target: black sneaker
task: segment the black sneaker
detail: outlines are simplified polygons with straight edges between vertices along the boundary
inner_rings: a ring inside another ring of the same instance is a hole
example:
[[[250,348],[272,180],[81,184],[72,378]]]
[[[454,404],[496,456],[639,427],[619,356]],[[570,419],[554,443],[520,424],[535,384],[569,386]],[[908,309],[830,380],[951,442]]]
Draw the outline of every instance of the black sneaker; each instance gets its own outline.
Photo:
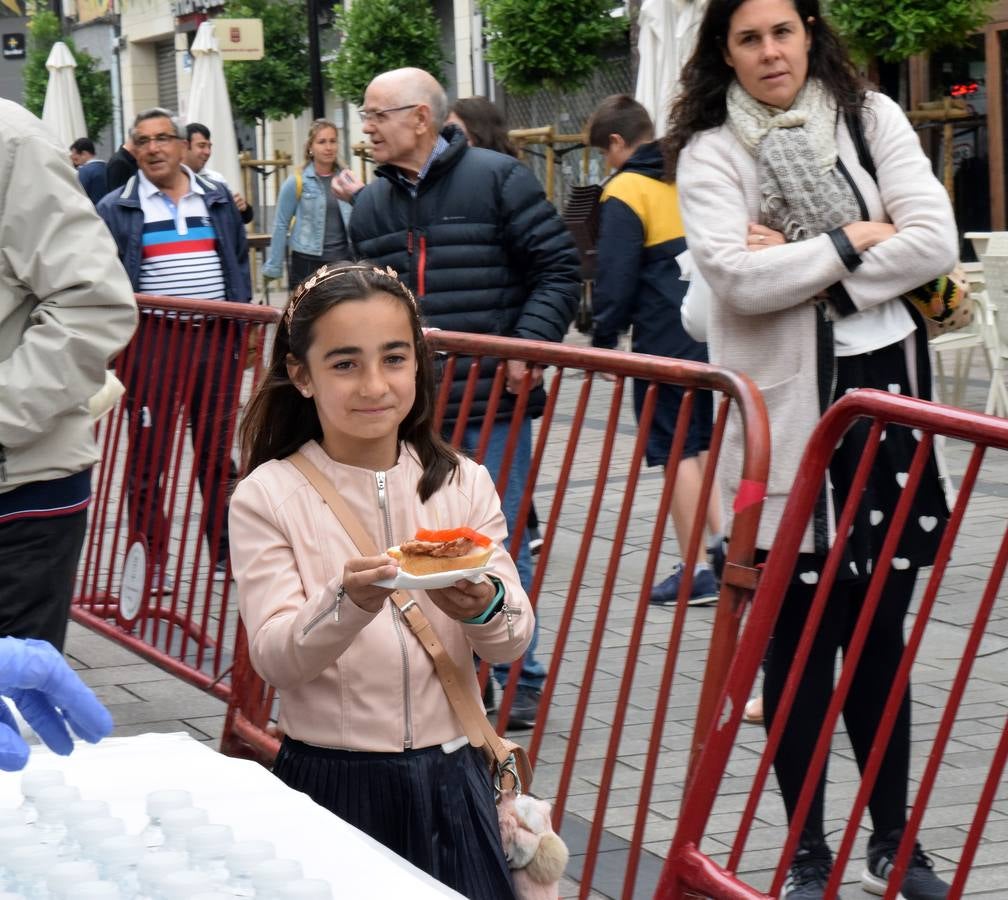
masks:
[[[497,711],[496,699],[494,685],[494,678],[491,674],[488,678],[482,694],[482,700],[487,716]]]
[[[511,729],[526,729],[534,726],[539,711],[540,690],[518,684],[508,716],[507,727]]]
[[[919,843],[915,842],[909,863],[903,879],[899,896],[900,900],[944,900],[951,887],[933,873],[933,861],[923,852]],[[869,839],[866,866],[861,877],[861,884],[865,891],[881,896],[886,893],[889,875],[892,870],[902,834],[898,829],[877,840],[874,835]]]
[[[826,845],[812,846],[801,846],[795,855],[780,895],[780,900],[822,900],[826,886],[832,871],[832,855]],[[837,900],[841,900],[838,893]]]

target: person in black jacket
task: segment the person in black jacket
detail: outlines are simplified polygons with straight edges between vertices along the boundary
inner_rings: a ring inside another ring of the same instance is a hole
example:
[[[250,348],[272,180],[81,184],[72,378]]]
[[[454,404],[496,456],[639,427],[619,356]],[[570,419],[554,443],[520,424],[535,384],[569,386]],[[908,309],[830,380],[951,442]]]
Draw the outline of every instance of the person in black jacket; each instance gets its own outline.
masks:
[[[608,165],[618,170],[605,186],[601,201],[596,280],[593,295],[594,319],[593,346],[615,348],[620,333],[630,328],[633,351],[707,363],[707,345],[693,340],[686,332],[681,321],[681,306],[686,287],[676,257],[686,250],[685,233],[679,213],[676,187],[664,181],[664,161],[647,109],[627,95],[611,95],[595,111],[587,127],[589,144],[603,152]],[[703,390],[696,395],[671,502],[671,517],[681,553],[685,555],[700,494],[712,427],[712,395]],[[674,385],[661,385],[646,448],[647,464],[663,467],[667,464],[684,389]],[[701,547],[692,581],[689,605],[703,605],[717,601],[718,581]],[[712,493],[706,514],[714,565],[723,560],[720,503],[716,488]],[[666,579],[654,586],[650,602],[662,605],[675,604],[685,572],[680,563]],[[634,408],[639,419],[649,381],[634,379]]]
[[[358,256],[395,268],[417,297],[427,326],[449,330],[562,342],[573,317],[580,293],[579,258],[568,231],[533,174],[517,160],[489,150],[469,146],[464,133],[453,125],[443,127],[449,107],[443,89],[431,75],[418,69],[400,69],[378,75],[368,86],[360,114],[378,166],[375,180],[356,194],[349,232]],[[528,368],[523,361],[507,361],[506,393],[501,399],[484,463],[495,477],[499,468],[516,395]],[[514,726],[533,724],[545,669],[534,657],[535,637],[525,657],[509,721]],[[512,535],[531,456],[531,424],[526,417],[502,502]],[[496,360],[484,360],[469,417],[465,440],[467,448],[477,447],[480,426],[489,404]],[[468,366],[458,365],[445,418],[449,424],[457,417]],[[533,367],[528,417],[540,414],[545,402],[541,368]],[[532,570],[525,527],[520,528],[518,567],[525,589],[531,588]],[[507,666],[494,672],[499,682],[507,678]]]
[[[125,185],[138,170],[138,163],[134,153],[134,149],[131,138],[127,137],[125,141],[109,160],[106,169],[107,191],[111,192]]]

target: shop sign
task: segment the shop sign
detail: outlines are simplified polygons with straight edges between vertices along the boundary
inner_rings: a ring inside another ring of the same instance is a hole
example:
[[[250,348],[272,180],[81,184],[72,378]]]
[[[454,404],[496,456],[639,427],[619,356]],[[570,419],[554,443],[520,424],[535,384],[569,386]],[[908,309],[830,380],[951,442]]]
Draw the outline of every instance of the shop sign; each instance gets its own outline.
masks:
[[[3,35],[3,52],[2,54],[4,59],[21,59],[25,58],[26,52],[25,33],[10,33]]]
[[[258,60],[263,58],[264,50],[262,19],[247,19],[215,18],[213,22],[220,52],[224,61]]]

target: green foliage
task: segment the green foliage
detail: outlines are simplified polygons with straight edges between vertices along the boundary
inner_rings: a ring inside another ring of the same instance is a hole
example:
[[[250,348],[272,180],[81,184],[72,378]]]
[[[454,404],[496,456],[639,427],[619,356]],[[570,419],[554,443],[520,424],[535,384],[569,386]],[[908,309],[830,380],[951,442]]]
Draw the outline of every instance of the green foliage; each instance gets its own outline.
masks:
[[[357,0],[347,11],[338,6],[334,10],[335,26],[343,33],[342,42],[336,57],[326,68],[332,88],[337,94],[360,106],[368,83],[381,72],[403,67],[423,68],[440,81],[445,60],[440,41],[440,27],[429,0]]]
[[[42,114],[49,74],[45,64],[54,43],[61,40],[67,45],[77,64],[75,75],[83,109],[88,136],[96,139],[112,120],[112,106],[110,72],[98,68],[99,61],[85,51],[78,51],[72,39],[62,35],[59,21],[55,14],[44,8],[39,8],[32,14],[28,27],[28,45],[23,73],[25,106],[38,117]]]
[[[224,67],[232,109],[237,116],[249,121],[260,119],[276,120],[302,112],[310,95],[309,59],[306,29],[306,5],[304,0],[228,0],[224,15],[231,18],[260,18],[263,22],[264,56],[261,60],[227,62]]]
[[[926,4],[918,0],[832,0],[828,5],[829,17],[855,54],[867,59],[878,58],[887,62],[898,62],[916,54],[930,52],[941,47],[963,45],[972,32],[983,27],[989,20],[988,10],[992,0],[932,0]]]
[[[513,94],[528,94],[543,89],[566,90],[582,84],[603,61],[599,51],[623,35],[628,25],[627,19],[610,15],[616,4],[610,0],[480,0],[489,42],[486,57],[494,66],[495,75]]]

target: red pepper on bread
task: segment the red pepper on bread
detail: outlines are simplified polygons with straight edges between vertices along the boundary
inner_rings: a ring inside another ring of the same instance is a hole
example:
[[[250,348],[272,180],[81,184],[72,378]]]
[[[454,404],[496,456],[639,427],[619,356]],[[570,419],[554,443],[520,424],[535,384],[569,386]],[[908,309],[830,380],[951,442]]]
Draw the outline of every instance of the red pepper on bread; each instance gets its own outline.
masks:
[[[437,530],[418,529],[414,539],[404,542],[397,548],[389,548],[388,554],[397,560],[402,571],[419,576],[481,567],[487,563],[493,551],[493,543],[490,538],[468,527]]]

